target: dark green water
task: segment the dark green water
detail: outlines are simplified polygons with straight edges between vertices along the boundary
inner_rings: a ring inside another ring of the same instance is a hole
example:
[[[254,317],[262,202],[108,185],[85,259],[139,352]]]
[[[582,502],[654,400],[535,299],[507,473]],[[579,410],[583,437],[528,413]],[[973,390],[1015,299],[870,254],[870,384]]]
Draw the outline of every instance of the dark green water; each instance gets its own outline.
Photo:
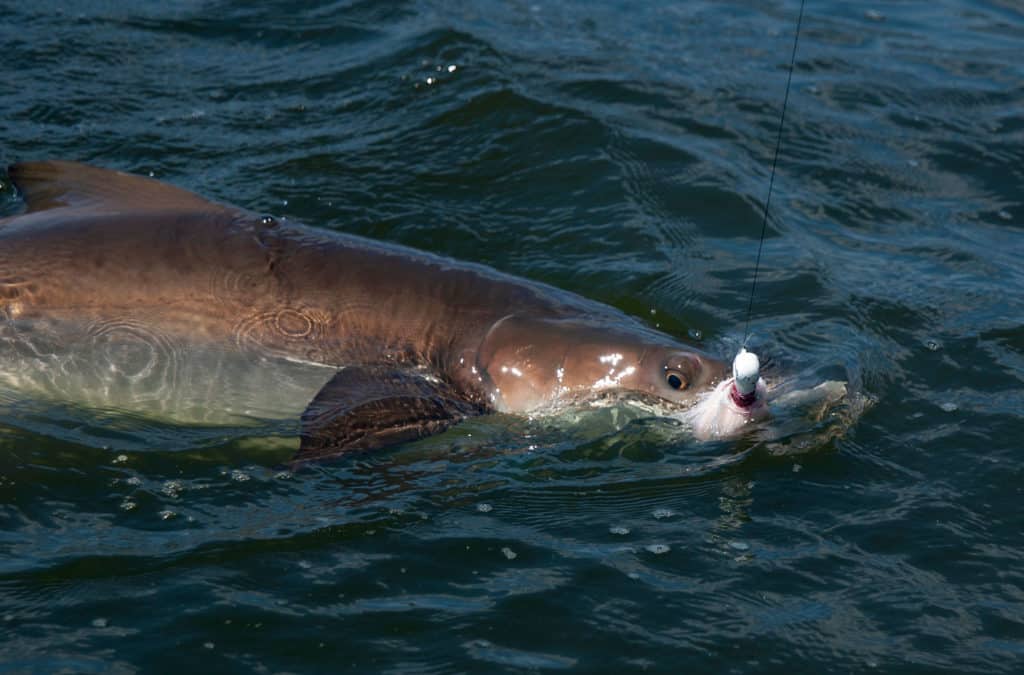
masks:
[[[781,372],[813,382],[842,378],[878,402],[841,435],[797,433],[776,445],[667,441],[640,423],[597,434],[496,417],[375,457],[285,472],[288,438],[126,422],[70,409],[29,410],[7,396],[0,418],[0,670],[19,672],[318,672],[600,671],[1010,673],[1024,669],[1024,264],[1024,12],[1011,0],[853,3],[809,1],[805,17],[753,320],[752,343]],[[615,305],[729,359],[741,337],[798,2],[339,2],[334,4],[213,2],[41,2],[0,3],[0,161],[64,157],[152,175],[231,203],[495,266]]]

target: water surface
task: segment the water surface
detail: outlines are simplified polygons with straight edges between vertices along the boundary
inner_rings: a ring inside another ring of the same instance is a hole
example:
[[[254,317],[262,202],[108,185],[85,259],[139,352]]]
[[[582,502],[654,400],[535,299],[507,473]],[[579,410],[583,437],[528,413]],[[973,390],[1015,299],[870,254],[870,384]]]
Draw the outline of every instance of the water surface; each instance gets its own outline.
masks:
[[[216,672],[353,670],[371,672],[699,670],[713,672],[1019,672],[1024,649],[1022,409],[1024,398],[1024,70],[1024,16],[1016,2],[947,0],[941,2],[807,3],[751,325],[752,343],[779,377],[844,380],[877,402],[840,435],[809,422],[772,442],[697,443],[643,419],[617,426],[592,410],[571,426],[494,415],[381,455],[286,471],[295,426],[186,426],[99,409],[0,398],[0,664],[21,672],[145,672],[193,665]],[[240,2],[128,3],[114,1],[5,3],[0,28],[0,160],[76,159],[157,177],[240,206],[490,265],[604,301],[728,359],[741,340],[798,4],[793,2]],[[3,211],[20,206],[8,189]]]

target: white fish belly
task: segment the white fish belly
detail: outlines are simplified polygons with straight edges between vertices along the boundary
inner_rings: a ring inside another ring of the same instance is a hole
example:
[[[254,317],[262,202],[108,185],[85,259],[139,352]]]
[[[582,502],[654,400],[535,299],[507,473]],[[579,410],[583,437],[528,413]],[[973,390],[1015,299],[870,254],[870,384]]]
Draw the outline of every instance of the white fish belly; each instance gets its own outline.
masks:
[[[259,421],[298,418],[317,392],[336,373],[336,368],[311,363],[294,361],[225,346],[199,345],[157,334],[143,326],[125,322],[86,326],[37,320],[30,322],[0,321],[0,402],[30,399],[68,403],[111,412],[121,411],[179,424],[236,425]]]

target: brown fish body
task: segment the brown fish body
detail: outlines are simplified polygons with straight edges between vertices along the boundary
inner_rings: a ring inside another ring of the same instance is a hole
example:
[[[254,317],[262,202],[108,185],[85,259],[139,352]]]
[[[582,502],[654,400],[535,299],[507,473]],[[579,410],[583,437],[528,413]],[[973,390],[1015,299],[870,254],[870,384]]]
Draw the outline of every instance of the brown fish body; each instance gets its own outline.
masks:
[[[606,389],[634,389],[684,403],[722,372],[718,363],[651,330],[618,311],[567,292],[470,264],[353,236],[314,229],[219,204],[156,181],[72,163],[48,162],[16,165],[8,172],[27,200],[27,212],[0,220],[0,319],[9,329],[48,323],[75,325],[84,333],[141,325],[147,334],[224,349],[327,365],[341,370],[306,410],[304,445],[310,457],[401,441],[438,431],[467,415],[492,410],[525,411]],[[677,389],[665,375],[671,371],[684,381]]]

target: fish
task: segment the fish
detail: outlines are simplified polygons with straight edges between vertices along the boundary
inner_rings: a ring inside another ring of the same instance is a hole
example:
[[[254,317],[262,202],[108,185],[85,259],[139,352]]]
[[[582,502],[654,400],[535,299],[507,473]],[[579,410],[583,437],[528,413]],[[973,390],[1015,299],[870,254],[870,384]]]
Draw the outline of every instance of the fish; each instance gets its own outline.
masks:
[[[495,413],[533,415],[607,396],[644,396],[676,409],[688,409],[728,377],[724,362],[653,328],[619,310],[556,287],[506,274],[492,268],[222,204],[159,180],[69,161],[39,161],[11,164],[6,173],[25,203],[22,212],[0,219],[0,381],[14,388],[30,385],[57,398],[84,396],[91,402],[161,405],[186,389],[208,393],[188,399],[202,416],[231,407],[228,395],[254,383],[250,399],[265,400],[262,408],[300,409],[300,445],[295,461],[314,461],[384,448],[437,434],[470,417]]]

